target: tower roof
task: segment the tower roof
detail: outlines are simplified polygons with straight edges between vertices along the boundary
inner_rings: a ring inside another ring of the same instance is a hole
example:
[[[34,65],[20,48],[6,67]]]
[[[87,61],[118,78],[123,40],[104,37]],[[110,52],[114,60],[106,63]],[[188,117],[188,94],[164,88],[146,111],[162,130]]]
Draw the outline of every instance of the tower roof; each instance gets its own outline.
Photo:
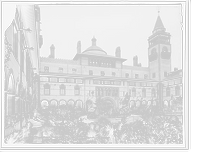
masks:
[[[165,31],[165,28],[161,19],[159,15],[158,15],[154,28],[153,32],[158,31],[156,30],[160,30],[160,29]]]

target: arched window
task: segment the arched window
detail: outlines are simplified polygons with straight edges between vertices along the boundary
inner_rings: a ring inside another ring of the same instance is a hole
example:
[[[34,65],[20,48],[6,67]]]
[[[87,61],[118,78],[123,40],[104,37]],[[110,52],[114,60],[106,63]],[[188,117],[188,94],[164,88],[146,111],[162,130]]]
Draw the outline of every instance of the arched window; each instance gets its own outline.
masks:
[[[9,76],[8,83],[8,91],[10,92],[14,92],[14,78],[12,74]]]
[[[74,107],[74,103],[75,105],[74,100],[70,100],[69,99],[68,104],[70,107]]]
[[[48,101],[47,100],[43,100],[42,102],[41,100],[41,107],[44,109],[48,107],[49,105]]]
[[[58,104],[56,100],[52,100],[51,102],[51,106],[57,106]]]
[[[59,105],[66,105],[66,101],[64,100],[60,100]]]
[[[168,96],[169,98],[170,94],[170,87],[167,87],[166,90],[166,96]]]
[[[178,96],[180,95],[180,86],[176,86],[175,89],[175,95]]]
[[[76,103],[76,107],[82,109],[83,107],[83,102],[81,100],[77,100]]]
[[[168,49],[165,45],[162,49],[163,54],[164,53],[167,53],[168,51]]]

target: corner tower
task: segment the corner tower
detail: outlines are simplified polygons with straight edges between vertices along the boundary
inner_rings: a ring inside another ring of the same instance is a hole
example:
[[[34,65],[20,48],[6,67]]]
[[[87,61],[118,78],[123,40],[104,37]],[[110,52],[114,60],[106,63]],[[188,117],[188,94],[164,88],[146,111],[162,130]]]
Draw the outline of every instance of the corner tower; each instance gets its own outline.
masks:
[[[171,70],[171,48],[170,39],[171,35],[167,32],[159,15],[158,16],[152,34],[148,39],[149,46],[148,50],[149,72],[150,78],[156,80],[160,81],[164,79]]]

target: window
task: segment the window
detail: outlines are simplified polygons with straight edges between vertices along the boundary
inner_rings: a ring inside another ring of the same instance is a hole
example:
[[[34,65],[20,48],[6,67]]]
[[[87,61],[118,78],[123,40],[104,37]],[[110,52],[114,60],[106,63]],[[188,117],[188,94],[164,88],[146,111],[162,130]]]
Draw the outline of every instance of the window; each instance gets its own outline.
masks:
[[[44,67],[44,72],[49,72],[49,67],[47,66]]]
[[[77,70],[78,69],[72,68],[72,72],[75,73]]]
[[[170,88],[168,86],[166,89],[166,96],[168,96],[169,98],[170,94]]]
[[[80,88],[77,84],[74,88],[74,94],[76,95],[80,95]]]
[[[152,73],[152,78],[156,78],[156,73]]]
[[[50,78],[50,82],[57,82],[57,78]]]
[[[61,87],[60,88],[60,95],[65,95],[65,88]]]
[[[93,71],[91,70],[89,70],[89,75],[93,75]]]
[[[116,73],[114,72],[112,72],[112,76],[116,76]]]
[[[105,76],[105,72],[103,71],[101,71],[101,76]]]
[[[44,87],[44,95],[50,95],[50,85],[49,84],[45,84]]]
[[[127,79],[129,77],[129,73],[126,73],[125,76]]]
[[[66,79],[64,78],[59,78],[59,82],[66,82]]]
[[[59,73],[63,73],[63,68],[60,67],[59,69]]]
[[[146,74],[144,74],[144,79],[148,79],[148,75]]]
[[[43,82],[48,82],[48,77],[40,77],[40,81]]]
[[[139,75],[137,74],[135,74],[135,78],[138,79],[139,77]]]
[[[167,77],[167,74],[169,73],[165,72],[164,73],[164,77]]]

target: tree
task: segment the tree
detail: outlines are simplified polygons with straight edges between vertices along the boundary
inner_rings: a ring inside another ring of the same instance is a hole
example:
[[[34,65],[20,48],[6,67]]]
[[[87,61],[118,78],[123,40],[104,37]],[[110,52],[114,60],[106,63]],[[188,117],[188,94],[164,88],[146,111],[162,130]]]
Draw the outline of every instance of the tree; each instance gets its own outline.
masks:
[[[62,124],[64,124],[64,120],[67,114],[68,115],[69,115],[71,111],[69,107],[65,105],[60,105],[62,106],[58,106],[56,109],[56,113],[61,116],[62,120]]]

